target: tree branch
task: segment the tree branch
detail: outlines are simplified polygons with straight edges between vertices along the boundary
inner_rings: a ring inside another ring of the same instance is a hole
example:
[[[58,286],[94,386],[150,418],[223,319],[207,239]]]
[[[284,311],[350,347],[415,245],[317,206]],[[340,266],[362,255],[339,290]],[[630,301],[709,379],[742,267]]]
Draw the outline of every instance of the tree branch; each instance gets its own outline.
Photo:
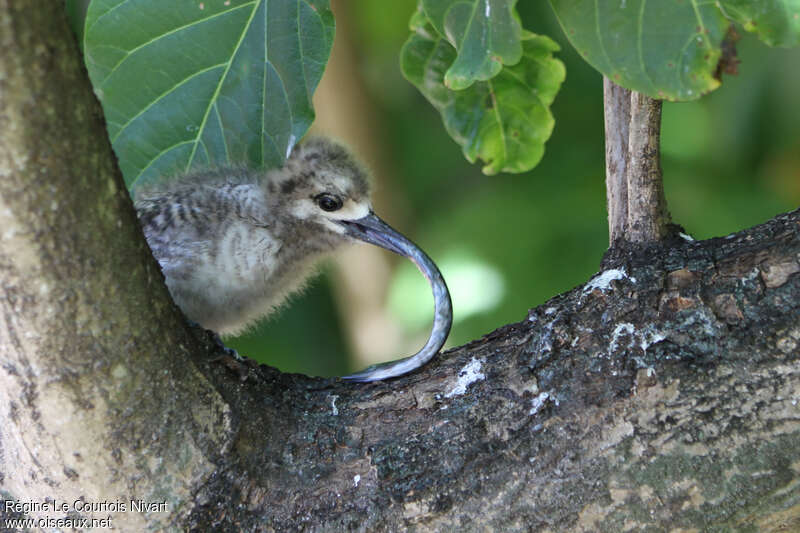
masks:
[[[396,531],[410,529],[440,531],[459,529],[559,531],[688,530],[791,530],[800,524],[800,471],[800,419],[797,406],[800,382],[800,210],[729,238],[698,242],[678,241],[674,246],[627,256],[624,263],[531,311],[528,320],[503,327],[480,340],[451,351],[416,374],[388,382],[362,386],[281,374],[265,367],[251,373],[249,387],[241,387],[229,373],[212,366],[207,372],[229,403],[246,414],[231,456],[225,458],[220,475],[198,495],[201,502],[188,526],[211,530],[242,528]]]
[[[117,513],[114,525],[128,532],[180,517],[196,484],[211,475],[215,462],[228,444],[233,429],[228,407],[189,362],[188,352],[203,353],[203,346],[190,335],[178,310],[171,303],[161,274],[145,242],[109,144],[100,107],[94,97],[64,13],[64,2],[0,0],[0,265],[1,292],[0,305],[0,394],[3,398],[0,425],[0,479],[4,493],[20,501],[41,502],[50,497],[61,501],[170,500],[170,514]]]
[[[630,113],[627,182],[628,202],[626,239],[631,242],[640,243],[659,241],[667,236],[670,217],[666,207],[659,151],[662,103],[638,92],[630,92]]]
[[[619,86],[604,76],[604,106],[606,150],[606,182],[609,234],[609,242],[611,247],[625,237],[627,226],[627,212],[628,208],[627,179],[630,108],[630,91]]]
[[[623,241],[640,244],[658,242],[669,236],[670,217],[664,193],[659,148],[660,139],[661,101],[652,99],[642,94],[625,89],[604,78],[605,125],[606,139],[606,177],[610,244],[613,246]]]

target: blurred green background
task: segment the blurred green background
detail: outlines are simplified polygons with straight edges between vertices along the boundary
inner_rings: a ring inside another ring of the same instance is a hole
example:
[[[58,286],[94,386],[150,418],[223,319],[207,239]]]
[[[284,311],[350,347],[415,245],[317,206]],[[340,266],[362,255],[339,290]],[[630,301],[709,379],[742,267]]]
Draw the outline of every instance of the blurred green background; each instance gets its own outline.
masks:
[[[563,48],[558,56],[566,64],[567,78],[553,106],[556,126],[542,162],[528,174],[483,177],[479,165],[470,165],[446,133],[437,113],[401,75],[398,57],[416,1],[333,0],[338,29],[332,59],[315,99],[321,131],[340,137],[352,145],[375,171],[376,211],[422,247],[438,263],[450,287],[454,305],[454,327],[447,346],[461,345],[502,325],[524,319],[528,310],[590,278],[608,244],[605,207],[602,78],[574,52],[546,2],[518,2],[524,28],[553,37]],[[771,49],[745,34],[736,46],[741,60],[739,77],[726,76],[721,88],[696,102],[663,105],[662,153],[666,192],[673,219],[697,239],[725,235],[764,221],[800,205],[800,49]],[[247,335],[224,341],[241,353],[286,371],[318,375],[338,375],[362,367],[375,358],[395,358],[412,353],[425,342],[432,318],[432,297],[424,279],[411,264],[374,249],[368,259],[345,251],[349,259],[329,263],[302,294],[295,295],[285,307]]]

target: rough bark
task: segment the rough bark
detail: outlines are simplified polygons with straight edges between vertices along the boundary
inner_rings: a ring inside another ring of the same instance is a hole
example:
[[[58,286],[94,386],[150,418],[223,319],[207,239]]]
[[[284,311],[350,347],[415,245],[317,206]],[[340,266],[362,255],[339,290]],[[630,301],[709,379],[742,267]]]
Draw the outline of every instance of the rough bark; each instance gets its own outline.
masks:
[[[604,77],[605,130],[606,138],[606,177],[609,232],[609,241],[612,246],[623,246],[627,243],[643,244],[661,241],[669,236],[671,221],[664,193],[660,157],[660,145],[661,101],[650,98],[643,94],[623,88]]]
[[[514,531],[792,531],[800,527],[800,210],[738,234],[702,242],[670,241],[609,256],[601,275],[531,311],[528,318],[445,354],[416,374],[389,382],[362,385],[283,374],[266,367],[250,368],[244,384],[228,367],[206,361],[206,345],[188,331],[171,304],[156,267],[145,246],[104,136],[98,107],[89,90],[58,3],[0,1],[0,259],[0,359],[0,471],[3,496],[24,503],[81,499],[93,503],[138,500],[168,504],[157,512],[97,511],[122,531],[174,528],[204,531],[479,530]],[[64,515],[31,511],[33,517]]]
[[[159,270],[146,245],[105,133],[105,125],[63,13],[63,2],[0,0],[0,284],[0,486],[5,495],[21,502],[41,502],[50,497],[62,501],[169,500],[175,518],[185,511],[197,484],[209,476],[232,435],[227,405],[189,361],[188,352],[201,353],[203,345],[191,337],[178,310],[171,303]],[[159,522],[159,516],[120,512],[115,518],[116,527],[131,531]]]
[[[265,530],[570,531],[786,531],[800,528],[800,303],[800,210],[738,235],[701,242],[678,241],[630,254],[587,283],[531,311],[528,319],[502,328],[473,343],[451,351],[417,375],[362,387],[281,374],[265,367],[252,371],[248,386],[239,386],[221,367],[208,370],[242,425],[233,450],[219,476],[202,491],[202,504],[189,522],[197,527],[229,532],[241,527]]]
[[[609,232],[609,241],[611,245],[623,239],[627,228],[627,183],[628,149],[630,110],[630,91],[615,84],[604,76],[604,107],[606,150],[606,186]]]

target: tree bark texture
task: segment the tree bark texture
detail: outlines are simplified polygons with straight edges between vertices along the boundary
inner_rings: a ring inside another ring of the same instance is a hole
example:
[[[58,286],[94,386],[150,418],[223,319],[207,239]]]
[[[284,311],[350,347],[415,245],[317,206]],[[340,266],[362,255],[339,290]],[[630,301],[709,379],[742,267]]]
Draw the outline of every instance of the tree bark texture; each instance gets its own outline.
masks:
[[[625,242],[637,244],[655,242],[665,239],[669,234],[670,218],[664,193],[660,157],[661,101],[650,98],[643,94],[620,87],[604,76],[605,133],[606,137],[606,177],[609,232],[609,241],[612,246]]]
[[[55,498],[62,501],[110,501],[133,498],[170,500],[174,517],[180,515],[195,484],[209,477],[230,433],[227,405],[189,362],[189,351],[202,351],[202,344],[190,335],[178,310],[171,304],[163,278],[145,242],[109,145],[100,106],[94,98],[73,36],[66,23],[63,2],[0,0],[0,399],[0,486],[7,497],[26,502]],[[131,532],[159,522],[158,517],[126,512],[114,518],[118,527]]]
[[[264,366],[248,368],[246,381],[222,364],[207,361],[208,341],[188,330],[171,304],[156,265],[146,247],[105,138],[102,122],[58,2],[0,0],[0,274],[3,292],[0,301],[0,484],[4,498],[24,502],[84,500],[95,503],[140,499],[168,505],[154,512],[102,511],[86,515],[111,516],[117,530],[276,531],[793,531],[800,523],[800,210],[738,234],[702,242],[670,240],[613,254],[594,279],[530,311],[529,317],[445,354],[415,374],[384,383],[357,384],[285,374]]]
[[[668,247],[639,250],[580,286],[531,311],[526,321],[504,327],[475,342],[448,352],[417,374],[390,382],[361,386],[283,375],[264,367],[251,373],[249,383],[240,386],[224,368],[208,368],[241,425],[232,452],[203,491],[190,525],[217,530],[401,531],[790,531],[800,529],[800,262],[800,210],[739,234],[702,242],[674,241]]]

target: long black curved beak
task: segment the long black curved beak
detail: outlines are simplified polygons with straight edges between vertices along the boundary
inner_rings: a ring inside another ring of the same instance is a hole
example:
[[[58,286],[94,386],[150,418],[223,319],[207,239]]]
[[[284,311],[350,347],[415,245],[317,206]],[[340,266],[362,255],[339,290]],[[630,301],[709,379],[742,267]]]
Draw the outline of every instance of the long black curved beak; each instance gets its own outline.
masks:
[[[386,249],[410,259],[428,280],[433,293],[435,310],[433,326],[428,340],[424,347],[413,356],[373,366],[361,372],[343,377],[343,379],[365,382],[386,379],[403,375],[420,367],[432,359],[445,343],[452,324],[452,304],[447,286],[439,270],[432,260],[419,248],[409,240],[386,223],[372,212],[360,219],[349,221],[340,221],[349,236]]]

